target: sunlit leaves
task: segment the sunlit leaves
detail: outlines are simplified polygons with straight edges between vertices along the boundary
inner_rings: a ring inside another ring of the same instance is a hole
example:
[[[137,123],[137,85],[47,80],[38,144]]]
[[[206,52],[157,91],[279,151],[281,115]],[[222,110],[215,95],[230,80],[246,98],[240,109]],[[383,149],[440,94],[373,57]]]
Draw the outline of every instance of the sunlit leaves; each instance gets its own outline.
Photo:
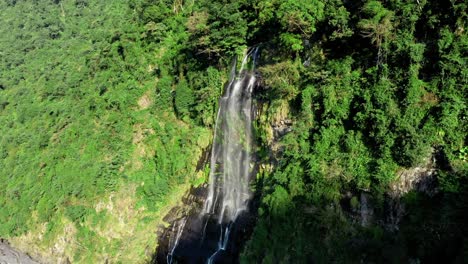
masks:
[[[373,0],[371,0],[364,5],[363,12],[370,17],[365,19],[361,20],[358,25],[362,30],[364,36],[369,37],[376,46],[380,48],[385,40],[391,36],[393,28],[393,21],[394,13],[387,9],[382,6],[381,2]]]
[[[293,98],[297,95],[298,91],[297,83],[300,77],[300,73],[297,67],[298,63],[296,62],[287,61],[272,65],[265,66],[259,69],[264,77],[265,85],[269,88],[271,88],[271,92],[268,94],[273,98],[283,98],[288,100]]]

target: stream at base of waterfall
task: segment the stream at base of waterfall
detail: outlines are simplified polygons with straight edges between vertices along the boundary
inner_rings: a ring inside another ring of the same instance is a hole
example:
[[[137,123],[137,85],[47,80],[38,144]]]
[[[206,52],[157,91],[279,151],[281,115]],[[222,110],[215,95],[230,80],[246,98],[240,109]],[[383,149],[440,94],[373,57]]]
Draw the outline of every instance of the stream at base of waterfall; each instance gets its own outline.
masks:
[[[225,86],[224,95],[220,98],[211,152],[209,183],[208,188],[202,191],[205,196],[203,205],[200,211],[174,221],[166,234],[168,238],[164,249],[158,248],[157,263],[233,263],[237,262],[239,247],[244,241],[253,220],[249,212],[250,202],[253,195],[250,186],[250,181],[253,173],[253,156],[252,121],[254,117],[254,111],[252,103],[252,93],[257,84],[257,79],[255,68],[259,53],[258,46],[248,50],[241,63],[238,71],[236,61],[232,68],[229,82]],[[165,259],[160,255],[160,249],[166,253]]]

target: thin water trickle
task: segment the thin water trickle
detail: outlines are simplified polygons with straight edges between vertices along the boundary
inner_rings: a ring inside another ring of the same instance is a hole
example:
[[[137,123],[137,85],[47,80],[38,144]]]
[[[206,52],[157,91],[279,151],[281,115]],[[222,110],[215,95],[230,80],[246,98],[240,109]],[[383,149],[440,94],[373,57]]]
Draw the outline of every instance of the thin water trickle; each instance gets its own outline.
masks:
[[[172,248],[170,252],[167,256],[167,262],[168,264],[172,264],[173,257],[175,249],[176,249],[179,242],[181,236],[184,230],[185,225],[188,219],[184,218],[180,220],[173,226],[172,234],[175,234],[175,236],[172,240]],[[175,230],[177,227],[177,232],[175,232]],[[171,238],[169,242],[171,245]]]

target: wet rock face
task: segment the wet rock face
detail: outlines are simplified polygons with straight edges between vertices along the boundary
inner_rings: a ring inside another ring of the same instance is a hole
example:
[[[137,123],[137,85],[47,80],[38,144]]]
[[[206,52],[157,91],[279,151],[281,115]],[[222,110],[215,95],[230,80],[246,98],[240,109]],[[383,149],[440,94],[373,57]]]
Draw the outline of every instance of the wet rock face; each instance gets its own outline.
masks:
[[[370,196],[369,198],[369,194],[363,192],[360,196],[360,207],[359,211],[360,215],[360,222],[361,226],[365,227],[369,226],[373,219],[373,217],[374,213],[373,208],[369,202]]]
[[[184,236],[190,237],[193,232],[189,231],[192,229],[192,225],[197,225],[191,221],[187,221],[187,217],[198,215],[196,212],[202,208],[206,195],[206,185],[203,185],[197,188],[192,188],[182,200],[182,205],[173,208],[163,219],[166,223],[170,223],[169,227],[159,226],[157,237],[159,238],[157,251],[153,257],[151,263],[168,263],[167,257],[173,248],[175,243],[175,239],[178,237],[178,233],[182,223],[187,226],[188,230]]]
[[[436,158],[438,153],[434,153],[431,157],[426,159],[424,163],[420,166],[415,167],[402,170],[398,174],[397,179],[394,183],[390,185],[390,190],[387,194],[386,204],[385,205],[386,209],[385,222],[385,228],[391,231],[395,231],[399,229],[400,222],[406,213],[411,213],[406,211],[405,204],[400,200],[404,195],[411,191],[423,193],[431,197],[438,193],[437,182],[437,162]]]
[[[0,264],[22,263],[23,264],[39,264],[39,262],[35,261],[29,256],[12,248],[7,242],[0,239]]]
[[[220,226],[216,220],[199,214],[206,198],[207,189],[205,184],[197,188],[192,188],[188,194],[183,198],[183,204],[172,209],[164,219],[165,222],[170,223],[169,227],[160,226],[158,229],[158,248],[151,262],[160,264],[171,263],[205,263],[218,245],[219,239],[219,232]],[[243,245],[250,235],[255,224],[255,219],[256,215],[251,213],[251,208],[243,213],[232,226],[230,241],[226,248],[213,263],[239,263],[239,252]],[[249,205],[249,208],[255,207],[253,200]],[[203,237],[203,231],[205,231],[205,235]],[[177,247],[173,246],[177,243]],[[183,229],[182,233],[179,232]]]
[[[401,171],[398,175],[398,180],[390,186],[391,190],[389,193],[389,195],[396,198],[402,196],[410,191],[416,191],[424,193],[430,196],[434,195],[438,192],[436,185],[436,169],[432,166],[432,162],[424,166],[416,167],[408,169]]]
[[[292,127],[291,129],[293,123],[292,120],[286,119],[282,120],[279,121],[279,122],[272,125],[273,133],[274,137],[276,140],[277,141],[282,137],[288,133],[292,131]]]
[[[438,152],[435,150],[433,155],[425,160],[420,166],[400,170],[397,174],[395,181],[389,186],[389,190],[385,193],[384,208],[383,212],[378,212],[371,193],[364,191],[360,191],[356,193],[348,192],[343,195],[341,202],[341,208],[353,222],[362,226],[367,227],[376,224],[381,226],[390,231],[398,231],[400,222],[406,214],[411,214],[407,210],[403,201],[402,197],[411,191],[422,193],[431,197],[438,193],[437,180],[437,170],[439,167],[438,156]]]
[[[367,192],[362,191],[361,193],[355,194],[348,192],[344,194],[340,203],[341,208],[352,221],[354,223],[363,227],[367,227],[374,223],[375,223],[376,217],[374,211],[374,206],[371,194]]]

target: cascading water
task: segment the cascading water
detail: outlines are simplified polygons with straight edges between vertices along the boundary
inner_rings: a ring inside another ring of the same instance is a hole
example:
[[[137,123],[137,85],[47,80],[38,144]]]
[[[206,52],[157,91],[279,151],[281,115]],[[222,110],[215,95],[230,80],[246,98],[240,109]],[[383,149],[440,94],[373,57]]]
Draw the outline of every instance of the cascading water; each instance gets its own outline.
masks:
[[[174,236],[169,238],[169,244],[171,247],[171,249],[167,256],[167,262],[168,264],[172,264],[173,257],[174,251],[176,248],[178,244],[185,226],[187,219],[185,218],[183,218],[173,225],[173,228],[172,233],[176,235]]]
[[[171,237],[168,243],[166,261],[170,263],[202,263],[233,262],[232,255],[237,249],[236,243],[230,243],[235,237],[237,233],[245,232],[245,220],[252,194],[249,186],[253,168],[252,155],[252,121],[253,117],[252,98],[252,93],[256,85],[257,79],[255,72],[255,68],[258,55],[258,47],[249,50],[243,59],[238,72],[236,62],[233,66],[229,82],[226,85],[224,95],[220,98],[211,153],[210,169],[208,193],[202,210],[199,214],[190,216],[174,223]]]
[[[235,74],[235,65],[231,74],[231,79],[224,96],[220,100],[220,105],[217,118],[212,150],[209,191],[202,214],[214,217],[220,226],[220,235],[218,243],[218,248],[208,260],[209,264],[221,250],[225,250],[229,239],[231,225],[235,222],[239,214],[247,209],[248,202],[252,196],[249,186],[251,163],[252,131],[252,120],[253,116],[252,105],[252,92],[256,82],[256,77],[254,73],[258,52],[258,48],[253,48],[243,59],[239,72]],[[246,69],[250,60],[251,59],[250,69]]]

